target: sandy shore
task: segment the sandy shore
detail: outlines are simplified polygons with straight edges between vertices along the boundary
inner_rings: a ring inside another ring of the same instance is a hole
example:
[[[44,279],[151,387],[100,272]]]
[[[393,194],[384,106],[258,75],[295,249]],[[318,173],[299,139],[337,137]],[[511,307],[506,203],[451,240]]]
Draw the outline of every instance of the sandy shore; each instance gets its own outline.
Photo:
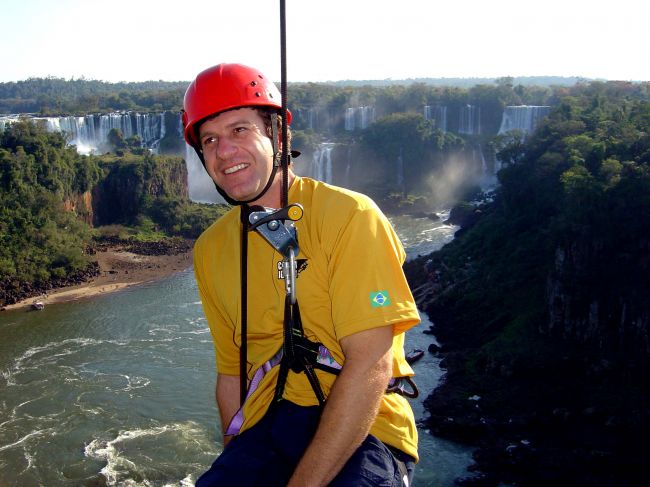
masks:
[[[5,306],[4,310],[12,310],[30,308],[34,302],[41,302],[45,305],[78,300],[121,290],[128,287],[158,280],[184,270],[192,266],[192,252],[188,251],[174,255],[141,255],[121,250],[119,247],[103,251],[97,252],[94,257],[98,261],[101,271],[100,275],[82,284],[50,290],[47,294],[26,299],[15,304]]]

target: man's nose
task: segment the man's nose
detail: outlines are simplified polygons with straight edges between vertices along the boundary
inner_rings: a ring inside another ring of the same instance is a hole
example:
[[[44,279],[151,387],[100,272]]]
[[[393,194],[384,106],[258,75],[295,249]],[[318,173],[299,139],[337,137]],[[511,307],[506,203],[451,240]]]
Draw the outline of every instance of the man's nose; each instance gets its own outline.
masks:
[[[233,155],[237,151],[238,147],[229,137],[220,137],[218,143],[216,153],[217,157],[223,159],[227,158]]]

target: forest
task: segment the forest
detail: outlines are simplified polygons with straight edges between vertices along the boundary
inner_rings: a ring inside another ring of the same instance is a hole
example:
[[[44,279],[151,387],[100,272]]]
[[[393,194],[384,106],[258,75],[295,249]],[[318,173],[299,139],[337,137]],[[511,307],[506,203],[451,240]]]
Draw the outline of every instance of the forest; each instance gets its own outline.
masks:
[[[470,86],[450,83],[442,85],[418,80],[411,83],[380,85],[370,83],[361,84],[289,83],[290,109],[297,111],[320,107],[335,110],[349,106],[377,104],[380,114],[419,110],[423,104],[447,103],[451,106],[466,103],[476,103],[494,96],[503,104],[524,104],[539,105],[548,102],[556,92],[567,89],[567,83],[574,85],[576,80],[557,79],[557,84],[550,85],[517,83],[513,77],[504,77],[489,82],[477,83],[476,79]],[[0,83],[0,113],[8,114],[29,113],[44,116],[80,115],[117,111],[132,111],[149,112],[172,111],[180,112],[184,93],[189,82],[167,82],[159,81],[131,83],[110,83],[86,79],[32,78],[24,81]]]
[[[153,155],[148,152],[125,146],[118,135],[113,140],[121,146],[112,153],[101,156],[80,156],[74,146],[68,146],[62,133],[49,133],[42,127],[27,120],[8,125],[0,136],[0,289],[13,291],[82,272],[92,261],[90,253],[94,240],[106,235],[109,230],[122,238],[145,239],[163,239],[167,237],[194,238],[225,210],[222,206],[191,203],[187,195],[187,175],[184,161],[178,157]]]
[[[427,399],[432,432],[480,446],[475,456],[481,476],[466,484],[489,485],[635,485],[644,475],[649,447],[637,441],[650,431],[650,388],[647,381],[650,365],[650,98],[647,91],[632,92],[605,83],[583,87],[563,99],[533,135],[525,140],[513,136],[501,145],[498,156],[504,163],[493,201],[469,208],[470,214],[454,241],[438,252],[406,265],[413,286],[425,286],[419,302],[431,317],[448,374],[446,383]]]

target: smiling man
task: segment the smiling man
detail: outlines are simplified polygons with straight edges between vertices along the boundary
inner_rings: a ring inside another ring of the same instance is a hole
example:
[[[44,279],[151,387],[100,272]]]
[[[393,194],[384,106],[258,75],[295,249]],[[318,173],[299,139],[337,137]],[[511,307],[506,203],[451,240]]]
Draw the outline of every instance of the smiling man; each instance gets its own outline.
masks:
[[[417,434],[412,411],[405,397],[413,372],[404,357],[404,333],[420,320],[401,267],[406,254],[388,220],[367,196],[298,176],[288,166],[288,203],[302,205],[291,238],[299,249],[296,263],[249,226],[257,215],[268,215],[282,206],[283,171],[279,164],[282,139],[281,97],[275,85],[256,69],[237,64],[221,64],[200,72],[185,94],[183,119],[185,140],[193,146],[221,194],[235,207],[204,232],[195,245],[195,272],[202,303],[215,345],[217,367],[216,396],[222,426],[224,449],[211,468],[198,479],[197,486],[384,486],[409,486],[417,453]],[[291,293],[287,291],[284,272],[297,276]]]

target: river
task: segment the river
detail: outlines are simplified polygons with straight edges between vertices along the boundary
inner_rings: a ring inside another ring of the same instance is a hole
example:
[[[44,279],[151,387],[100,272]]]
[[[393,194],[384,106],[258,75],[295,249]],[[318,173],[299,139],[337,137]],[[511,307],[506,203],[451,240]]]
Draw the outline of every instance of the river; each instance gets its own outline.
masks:
[[[198,475],[207,468],[220,451],[218,415],[213,397],[215,371],[213,346],[199,300],[192,272],[188,270],[167,279],[84,301],[49,306],[40,312],[13,311],[0,314],[0,486],[192,486]],[[437,438],[420,429],[420,462],[416,468],[414,486],[452,487],[454,478],[466,475],[465,469],[471,461],[471,449]],[[454,228],[432,220],[397,217],[392,219],[411,257],[433,251],[453,238]],[[443,373],[436,357],[426,354],[414,367],[422,395],[412,403],[417,420],[424,417],[423,400],[439,381]],[[430,324],[423,315],[423,323],[407,334],[407,349],[417,348],[426,349],[433,338],[422,333]]]

